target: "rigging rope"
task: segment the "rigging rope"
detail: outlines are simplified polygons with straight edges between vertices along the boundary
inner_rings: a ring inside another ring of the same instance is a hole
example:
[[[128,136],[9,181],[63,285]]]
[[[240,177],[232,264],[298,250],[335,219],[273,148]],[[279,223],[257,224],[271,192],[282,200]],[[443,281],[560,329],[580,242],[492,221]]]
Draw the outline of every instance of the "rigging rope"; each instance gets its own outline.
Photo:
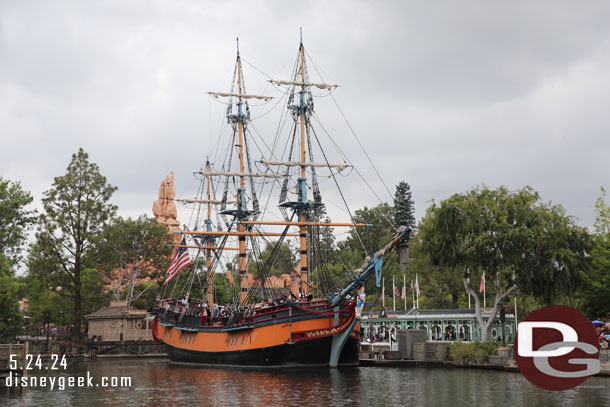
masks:
[[[385,203],[379,196],[366,180],[363,176],[358,169],[358,167],[354,166],[347,156],[342,150],[336,143],[328,131],[324,127],[321,123],[317,115],[314,115],[320,127],[328,137],[334,145],[343,156],[345,160],[349,163],[359,176],[364,183],[379,201],[379,202],[383,204]],[[390,227],[397,231],[397,228],[392,221],[382,212],[381,213],[382,217],[387,221]],[[320,144],[319,139],[317,144]]]
[[[356,223],[343,194],[336,179],[335,175],[332,171],[331,174],[346,208],[348,210],[349,214],[352,224]],[[369,256],[356,226],[353,226],[354,231],[355,231],[359,241],[366,255]],[[322,152],[325,161],[329,166],[329,163],[325,153],[322,149],[321,145],[316,132],[312,129],[315,138]]]
[[[351,132],[355,139],[367,158],[370,164],[373,168],[379,179],[382,183],[389,195],[393,201],[394,197],[390,191],[370,157],[366,151],[351,125],[331,92],[330,94],[332,99]],[[307,54],[318,75],[322,78],[322,76],[319,71],[316,65],[311,57]]]

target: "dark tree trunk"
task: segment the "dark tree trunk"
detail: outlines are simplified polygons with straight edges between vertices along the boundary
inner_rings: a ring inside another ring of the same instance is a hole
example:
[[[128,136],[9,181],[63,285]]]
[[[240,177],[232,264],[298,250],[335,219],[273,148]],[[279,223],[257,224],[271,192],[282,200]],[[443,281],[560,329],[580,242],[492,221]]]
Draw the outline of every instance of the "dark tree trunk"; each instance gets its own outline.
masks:
[[[82,284],[81,279],[81,268],[80,259],[76,259],[74,267],[74,328],[72,332],[72,343],[80,343],[81,337],[81,317],[82,310],[81,297],[81,288]]]
[[[451,292],[452,302],[452,307],[453,309],[457,309],[458,308],[459,294],[460,293],[455,292]]]

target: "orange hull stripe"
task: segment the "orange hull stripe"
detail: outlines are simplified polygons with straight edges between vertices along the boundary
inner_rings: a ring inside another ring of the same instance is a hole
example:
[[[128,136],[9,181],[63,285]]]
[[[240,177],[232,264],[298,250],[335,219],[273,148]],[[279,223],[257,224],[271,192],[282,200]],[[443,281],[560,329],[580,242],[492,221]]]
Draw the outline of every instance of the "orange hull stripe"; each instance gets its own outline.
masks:
[[[290,333],[313,330],[328,329],[332,327],[333,317],[293,322],[291,328],[288,323],[283,323],[261,327],[227,332],[202,332],[184,331],[177,328],[171,328],[158,324],[158,337],[167,344],[177,348],[206,352],[220,352],[249,350],[283,345],[290,340]]]

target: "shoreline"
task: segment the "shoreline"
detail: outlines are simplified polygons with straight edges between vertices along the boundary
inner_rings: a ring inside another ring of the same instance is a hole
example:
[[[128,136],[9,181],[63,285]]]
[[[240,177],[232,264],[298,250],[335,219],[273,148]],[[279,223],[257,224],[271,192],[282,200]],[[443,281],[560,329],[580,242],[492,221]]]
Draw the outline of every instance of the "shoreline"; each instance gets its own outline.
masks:
[[[399,359],[360,359],[359,367],[401,367],[424,368],[429,367],[436,368],[473,369],[492,370],[516,373],[521,373],[514,361],[507,365],[475,364],[468,364],[464,365],[451,361],[442,361],[438,360],[432,361],[426,361]],[[610,377],[610,363],[605,363],[601,365],[601,371],[593,376],[601,376]]]

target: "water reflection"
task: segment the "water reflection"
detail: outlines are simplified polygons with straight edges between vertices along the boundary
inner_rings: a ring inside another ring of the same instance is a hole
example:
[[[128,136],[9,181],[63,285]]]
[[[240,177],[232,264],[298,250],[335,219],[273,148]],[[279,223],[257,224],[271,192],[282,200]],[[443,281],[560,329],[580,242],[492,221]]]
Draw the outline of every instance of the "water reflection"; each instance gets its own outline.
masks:
[[[297,369],[247,370],[202,368],[173,365],[161,360],[121,359],[120,360],[70,361],[68,372],[60,372],[56,375],[85,375],[88,370],[97,382],[102,376],[127,376],[132,378],[132,387],[113,389],[99,387],[80,389],[53,390],[32,388],[9,392],[1,386],[0,405],[19,406],[23,405],[72,406],[173,405],[272,406],[370,406],[374,405],[395,406],[492,406],[507,405],[566,406],[610,406],[610,377],[592,377],[575,389],[563,392],[549,392],[534,387],[519,374],[496,371],[434,368],[399,368]]]

